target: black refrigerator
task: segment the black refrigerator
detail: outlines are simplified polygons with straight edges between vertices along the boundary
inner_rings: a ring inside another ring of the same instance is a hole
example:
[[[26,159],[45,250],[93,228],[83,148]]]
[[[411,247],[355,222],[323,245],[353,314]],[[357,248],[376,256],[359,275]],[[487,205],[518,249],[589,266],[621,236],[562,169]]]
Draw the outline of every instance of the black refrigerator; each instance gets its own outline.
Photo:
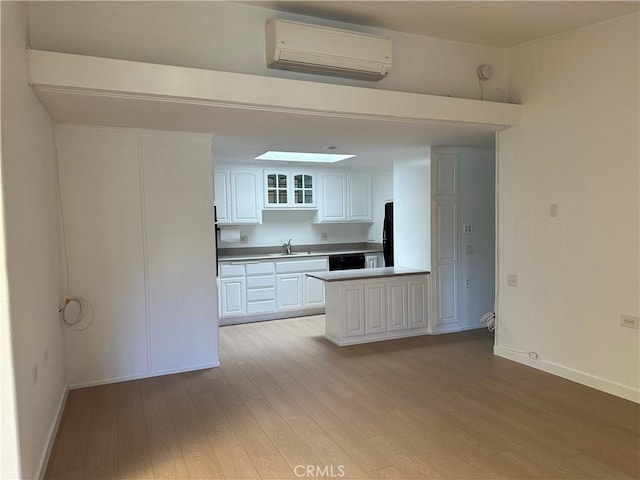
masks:
[[[383,226],[383,233],[382,237],[383,245],[383,254],[385,267],[393,266],[394,264],[393,230],[393,202],[389,202],[385,204],[385,212]]]

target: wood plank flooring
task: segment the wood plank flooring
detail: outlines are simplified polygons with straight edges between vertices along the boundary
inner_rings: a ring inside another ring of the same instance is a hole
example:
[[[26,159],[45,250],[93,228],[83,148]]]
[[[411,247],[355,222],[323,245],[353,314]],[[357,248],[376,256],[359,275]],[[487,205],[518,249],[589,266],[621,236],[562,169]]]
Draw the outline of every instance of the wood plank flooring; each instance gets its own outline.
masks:
[[[640,405],[492,356],[492,335],[486,331],[419,337],[340,348],[323,339],[324,316],[227,326],[220,329],[220,368],[75,390],[70,393],[47,473],[48,479],[162,479],[166,478],[235,479],[355,478],[390,479],[413,478],[450,479],[634,479],[640,478]]]

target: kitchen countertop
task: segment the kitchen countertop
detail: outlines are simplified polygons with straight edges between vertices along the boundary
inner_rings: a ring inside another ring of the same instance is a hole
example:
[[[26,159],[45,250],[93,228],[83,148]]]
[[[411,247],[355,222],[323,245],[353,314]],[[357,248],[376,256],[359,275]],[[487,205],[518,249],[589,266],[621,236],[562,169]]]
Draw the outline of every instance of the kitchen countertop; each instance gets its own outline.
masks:
[[[362,280],[397,276],[416,275],[423,275],[430,274],[429,271],[403,267],[386,267],[382,268],[361,269],[347,270],[339,270],[324,272],[307,273],[306,275],[313,278],[327,282],[333,282],[355,280]]]
[[[336,251],[325,251],[295,252],[289,255],[285,253],[261,253],[251,254],[229,255],[221,255],[217,258],[219,262],[230,261],[247,261],[277,259],[297,259],[301,258],[325,256],[344,254],[355,254],[359,253],[370,254],[377,254],[382,253],[382,249],[371,248],[373,249],[342,250]]]

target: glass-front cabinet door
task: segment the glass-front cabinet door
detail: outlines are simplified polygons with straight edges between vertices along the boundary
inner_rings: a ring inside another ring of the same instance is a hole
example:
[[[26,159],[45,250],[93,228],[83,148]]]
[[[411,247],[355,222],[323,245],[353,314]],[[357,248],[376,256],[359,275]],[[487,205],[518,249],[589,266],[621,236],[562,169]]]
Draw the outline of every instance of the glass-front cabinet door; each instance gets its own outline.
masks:
[[[313,190],[313,176],[308,174],[296,173],[293,176],[293,203],[297,206],[312,206],[315,204]]]
[[[289,204],[288,185],[288,177],[287,173],[267,172],[266,175],[266,206],[286,206]]]
[[[315,208],[314,176],[312,172],[269,170],[264,171],[265,185],[265,208]]]

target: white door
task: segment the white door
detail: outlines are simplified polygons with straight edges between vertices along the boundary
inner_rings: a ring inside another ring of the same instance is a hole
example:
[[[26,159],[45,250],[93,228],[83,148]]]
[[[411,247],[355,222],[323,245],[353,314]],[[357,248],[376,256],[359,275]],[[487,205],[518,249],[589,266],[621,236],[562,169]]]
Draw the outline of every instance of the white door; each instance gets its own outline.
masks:
[[[230,223],[230,192],[229,185],[230,187],[229,170],[215,170],[214,174],[215,186],[215,200],[217,219],[218,223]]]
[[[304,278],[304,306],[309,308],[318,307],[323,307],[325,304],[325,289],[324,282],[320,280],[306,276]]]
[[[230,278],[228,279],[220,279],[220,288],[219,292],[220,300],[220,316],[224,317],[244,315],[246,302],[245,299],[245,278]]]
[[[276,287],[277,311],[295,310],[303,309],[303,293],[302,274],[280,274],[276,276]]]
[[[258,181],[259,180],[258,171],[248,170],[231,170],[230,174],[231,178],[231,222],[235,224],[238,223],[259,223]]]
[[[350,173],[348,176],[348,220],[372,221],[372,175],[369,173]]]
[[[339,173],[333,174],[325,174],[322,178],[322,202],[320,212],[320,221],[347,221],[346,198],[346,175]]]

